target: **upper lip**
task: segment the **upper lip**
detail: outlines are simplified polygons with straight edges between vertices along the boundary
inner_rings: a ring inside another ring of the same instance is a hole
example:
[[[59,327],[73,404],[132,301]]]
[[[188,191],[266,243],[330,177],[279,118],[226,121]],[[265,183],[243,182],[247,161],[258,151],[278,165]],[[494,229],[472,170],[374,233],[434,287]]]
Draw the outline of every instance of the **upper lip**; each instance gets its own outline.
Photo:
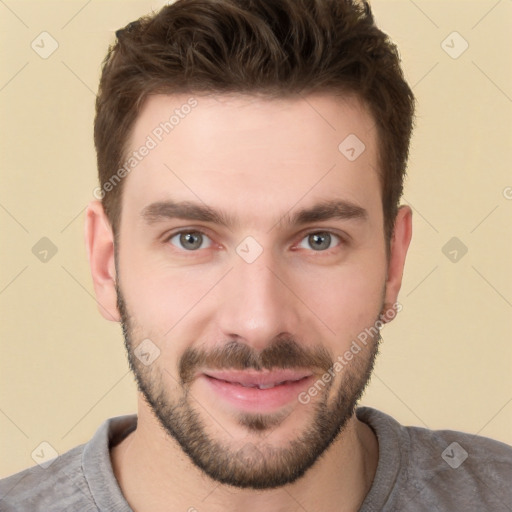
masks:
[[[266,371],[244,370],[209,370],[202,372],[207,376],[218,380],[222,380],[233,383],[237,383],[246,386],[262,386],[275,385],[287,381],[296,381],[312,375],[312,371],[296,369],[283,369],[279,370]]]

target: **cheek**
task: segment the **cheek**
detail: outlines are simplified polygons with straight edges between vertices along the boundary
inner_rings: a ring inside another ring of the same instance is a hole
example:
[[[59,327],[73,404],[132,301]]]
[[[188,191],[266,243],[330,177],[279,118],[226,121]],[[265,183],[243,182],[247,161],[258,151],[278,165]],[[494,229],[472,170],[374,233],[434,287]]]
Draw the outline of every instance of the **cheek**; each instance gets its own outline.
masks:
[[[123,289],[126,294],[133,314],[140,325],[148,326],[165,334],[189,314],[193,314],[193,309],[208,290],[207,283],[202,283],[198,280],[187,280],[178,273],[174,276],[170,275],[162,275],[157,278],[146,276],[143,280],[131,279]]]
[[[192,276],[187,269],[170,266],[168,261],[161,257],[159,251],[145,249],[140,247],[130,232],[125,232],[119,257],[118,267],[122,290],[129,307],[130,312],[138,325],[165,333],[175,325],[200,299],[208,289],[208,280],[202,280],[197,271]]]
[[[132,271],[141,267],[137,266],[129,267],[127,258],[121,277],[123,293],[131,316],[134,335],[138,339],[149,338],[157,343],[166,359],[173,354],[182,352],[191,341],[201,339],[207,318],[204,308],[209,302],[210,291],[220,277],[212,268],[211,272],[173,268],[161,268],[157,265],[149,265],[147,261],[143,271]]]
[[[355,336],[362,330],[375,322],[382,306],[385,283],[385,265],[365,265],[361,260],[360,264],[343,267],[336,269],[316,269],[305,272],[300,281],[300,295],[308,298],[307,304],[337,335],[342,337]]]

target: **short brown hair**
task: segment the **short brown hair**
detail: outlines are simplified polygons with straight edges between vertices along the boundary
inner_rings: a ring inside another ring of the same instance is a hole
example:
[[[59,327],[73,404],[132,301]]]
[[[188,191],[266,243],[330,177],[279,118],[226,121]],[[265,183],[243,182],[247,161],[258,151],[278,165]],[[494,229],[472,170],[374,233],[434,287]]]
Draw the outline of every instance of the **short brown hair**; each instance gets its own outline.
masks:
[[[269,97],[289,97],[319,92],[332,92],[336,94],[356,94],[370,111],[376,124],[379,144],[379,173],[381,182],[385,233],[389,244],[402,191],[414,115],[414,96],[402,73],[398,51],[387,35],[376,26],[368,3],[354,0],[178,0],[152,15],[141,18],[115,33],[118,39],[110,48],[104,61],[97,99],[94,135],[103,205],[115,234],[119,226],[121,207],[122,185],[105,187],[124,160],[131,131],[145,99],[151,94],[196,93],[222,93],[261,94]]]

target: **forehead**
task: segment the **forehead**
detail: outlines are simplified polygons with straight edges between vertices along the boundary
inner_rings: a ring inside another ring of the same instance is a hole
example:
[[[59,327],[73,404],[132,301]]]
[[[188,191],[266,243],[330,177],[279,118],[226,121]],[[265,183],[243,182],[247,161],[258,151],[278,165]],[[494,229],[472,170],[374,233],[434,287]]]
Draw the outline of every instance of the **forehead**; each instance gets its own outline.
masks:
[[[124,183],[122,211],[139,213],[150,203],[169,200],[198,201],[214,208],[219,207],[250,223],[273,221],[280,210],[289,211],[296,203],[305,206],[319,200],[342,198],[377,215],[381,208],[380,186],[377,170],[377,142],[373,118],[356,98],[320,94],[302,97],[274,99],[236,95],[201,96],[190,94],[151,96],[145,103],[135,123],[129,140],[126,160],[128,172]]]

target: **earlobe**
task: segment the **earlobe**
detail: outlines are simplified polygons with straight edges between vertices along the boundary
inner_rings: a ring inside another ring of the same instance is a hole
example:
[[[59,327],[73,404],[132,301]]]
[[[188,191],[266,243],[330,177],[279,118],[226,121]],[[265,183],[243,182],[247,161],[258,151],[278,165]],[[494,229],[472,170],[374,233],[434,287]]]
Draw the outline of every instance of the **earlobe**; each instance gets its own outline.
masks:
[[[100,201],[93,201],[87,206],[85,225],[85,243],[99,311],[107,320],[119,322],[120,316],[117,307],[116,276],[114,244],[114,238],[111,226]]]
[[[397,314],[390,315],[386,318],[385,312],[390,310],[397,301],[402,282],[403,273],[407,252],[412,236],[412,211],[410,207],[403,205],[399,209],[397,214],[391,243],[386,286],[386,291],[383,311],[381,313],[381,320],[385,323],[393,318]]]

